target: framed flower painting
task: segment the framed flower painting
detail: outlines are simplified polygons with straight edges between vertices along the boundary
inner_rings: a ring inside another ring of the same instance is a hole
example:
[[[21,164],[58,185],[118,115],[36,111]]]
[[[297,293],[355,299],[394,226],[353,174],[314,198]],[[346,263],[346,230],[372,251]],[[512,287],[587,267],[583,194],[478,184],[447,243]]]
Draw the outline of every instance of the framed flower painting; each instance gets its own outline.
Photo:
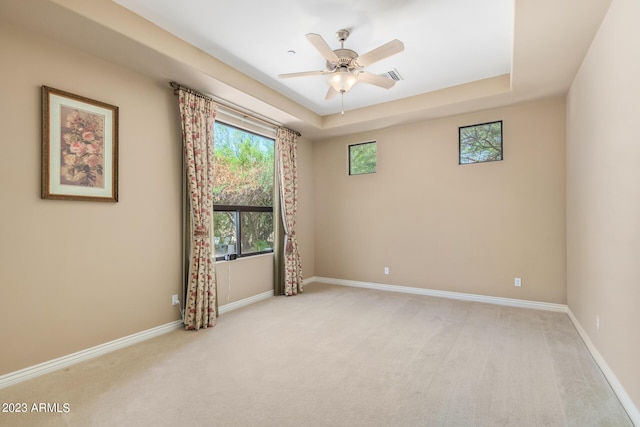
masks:
[[[42,85],[42,199],[78,200],[116,202],[118,198],[118,107]]]

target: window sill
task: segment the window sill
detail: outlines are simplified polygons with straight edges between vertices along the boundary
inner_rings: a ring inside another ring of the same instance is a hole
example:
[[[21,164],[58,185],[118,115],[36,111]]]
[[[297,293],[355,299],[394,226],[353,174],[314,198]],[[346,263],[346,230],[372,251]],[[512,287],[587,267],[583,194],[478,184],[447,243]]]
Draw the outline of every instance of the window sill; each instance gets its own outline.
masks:
[[[264,257],[268,256],[273,257],[274,253],[272,252],[266,252],[268,253],[263,253],[254,255],[250,255],[236,258],[235,260],[226,260],[222,259],[220,260],[216,260],[213,256],[212,259],[215,263],[237,262],[245,260],[249,260],[257,258]]]

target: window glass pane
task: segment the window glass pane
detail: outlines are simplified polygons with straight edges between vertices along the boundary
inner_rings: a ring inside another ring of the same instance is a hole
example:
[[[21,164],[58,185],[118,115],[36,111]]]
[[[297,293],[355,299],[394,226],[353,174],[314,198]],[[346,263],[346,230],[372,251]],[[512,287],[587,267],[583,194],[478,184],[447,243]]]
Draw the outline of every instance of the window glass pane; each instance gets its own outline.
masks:
[[[359,144],[349,146],[349,174],[352,175],[376,173],[377,151],[376,142]]]
[[[214,233],[215,257],[221,257],[228,253],[237,253],[236,230],[236,212],[232,211],[214,211],[213,217],[214,221]]]
[[[268,206],[272,206],[274,166],[274,140],[233,127],[219,122],[215,122],[214,129],[214,205]]]
[[[465,164],[503,160],[502,124],[502,120],[494,122],[462,127],[459,128],[459,164]]]
[[[273,216],[272,212],[240,212],[241,224],[241,253],[246,254],[256,252],[260,252],[273,249]]]

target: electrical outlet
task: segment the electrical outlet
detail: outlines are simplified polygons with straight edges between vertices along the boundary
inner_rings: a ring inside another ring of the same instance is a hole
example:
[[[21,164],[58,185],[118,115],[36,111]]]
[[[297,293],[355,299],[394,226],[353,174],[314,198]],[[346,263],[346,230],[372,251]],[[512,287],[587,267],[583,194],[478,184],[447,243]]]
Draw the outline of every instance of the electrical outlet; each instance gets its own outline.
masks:
[[[517,277],[516,277],[514,281],[514,286],[519,287],[523,286],[522,285],[522,283],[521,278]]]
[[[389,267],[385,267],[384,270],[384,274],[387,275],[389,274]]]
[[[179,302],[178,295],[176,294],[174,295],[172,295],[172,305],[174,306],[179,304]]]
[[[600,320],[599,315],[596,315],[596,321],[595,319],[596,325],[596,327],[599,332],[600,328]]]

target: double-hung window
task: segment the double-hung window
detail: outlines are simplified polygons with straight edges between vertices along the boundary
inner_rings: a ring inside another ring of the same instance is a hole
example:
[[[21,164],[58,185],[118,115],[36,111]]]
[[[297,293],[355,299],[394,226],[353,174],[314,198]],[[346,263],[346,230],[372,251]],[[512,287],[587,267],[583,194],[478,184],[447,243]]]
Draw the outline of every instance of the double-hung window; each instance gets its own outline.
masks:
[[[273,252],[274,233],[273,216],[274,152],[275,140],[264,136],[217,121],[214,126],[214,192],[213,196],[214,210],[214,233],[215,255],[217,260],[225,259],[226,254],[236,254],[240,257],[264,253]]]

